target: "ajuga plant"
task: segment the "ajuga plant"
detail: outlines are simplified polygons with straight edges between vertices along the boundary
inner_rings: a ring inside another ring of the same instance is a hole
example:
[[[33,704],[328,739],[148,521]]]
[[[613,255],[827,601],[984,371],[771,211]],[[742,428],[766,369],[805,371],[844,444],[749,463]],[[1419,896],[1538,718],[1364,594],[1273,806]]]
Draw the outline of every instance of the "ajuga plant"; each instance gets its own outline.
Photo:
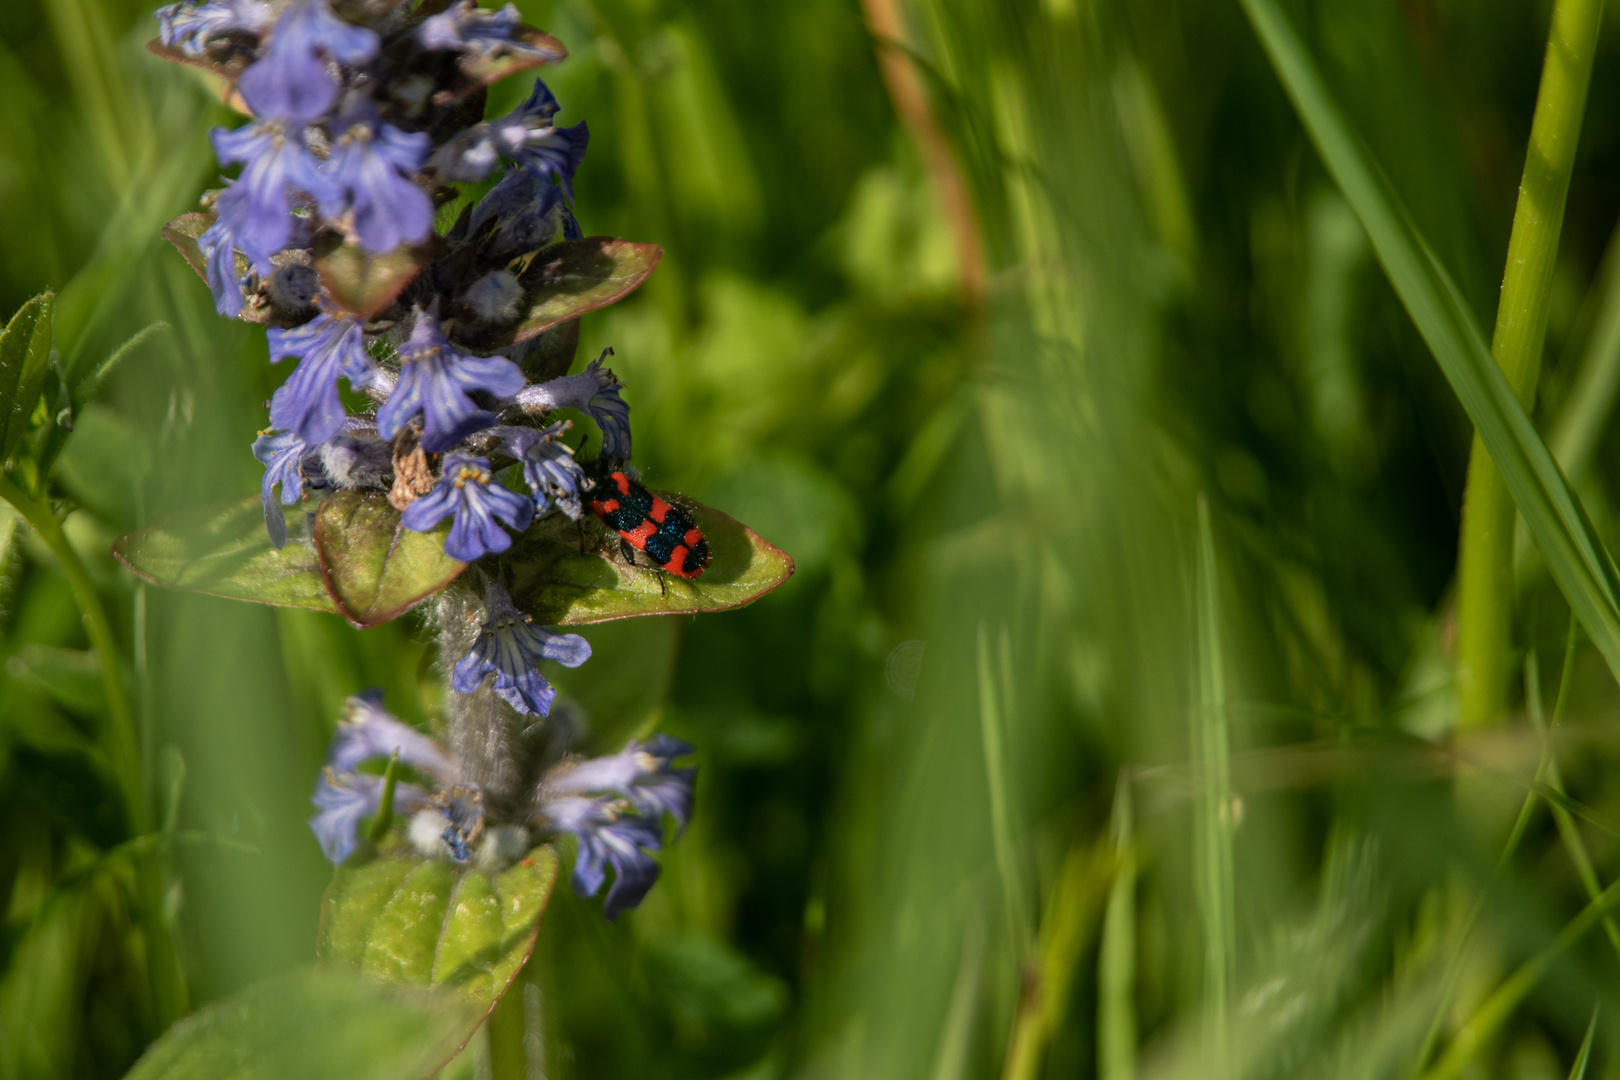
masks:
[[[362,629],[412,611],[437,638],[445,686],[443,728],[432,737],[393,718],[375,692],[353,696],[314,788],[313,834],[339,871],[323,912],[321,956],[385,980],[452,985],[487,1005],[499,997],[525,960],[551,883],[554,839],[573,837],[572,886],[585,897],[602,893],[608,919],[636,906],[656,881],[667,828],[684,826],[692,810],[692,746],[657,733],[599,757],[586,757],[543,667],[606,663],[579,634],[546,628],[635,616],[720,610],[751,602],[792,573],[788,557],[722,513],[645,488],[633,465],[630,408],[604,353],[572,375],[580,315],[630,294],[658,264],[658,246],[582,235],[571,186],[589,143],[587,124],[558,125],[559,103],[541,80],[512,113],[485,119],[487,85],[567,55],[560,42],[520,22],[515,7],[484,11],[469,0],[184,0],[159,10],[154,54],[203,69],[244,123],[210,133],[226,179],[164,232],[205,281],[218,313],[266,325],[271,363],[291,366],[250,449],[265,466],[260,496],[158,525],[118,541],[117,557],[149,581],[241,599],[335,612]],[[580,452],[592,425],[601,433],[590,456]]]

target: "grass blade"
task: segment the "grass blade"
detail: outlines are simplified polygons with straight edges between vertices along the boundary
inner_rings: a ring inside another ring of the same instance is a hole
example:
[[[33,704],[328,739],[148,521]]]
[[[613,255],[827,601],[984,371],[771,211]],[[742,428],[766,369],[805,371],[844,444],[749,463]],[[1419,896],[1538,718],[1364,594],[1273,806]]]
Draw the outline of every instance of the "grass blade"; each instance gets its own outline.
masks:
[[[1136,865],[1132,825],[1129,772],[1122,770],[1116,791],[1113,824],[1117,864],[1104,919],[1098,971],[1098,1074],[1101,1080],[1133,1080],[1136,1072],[1137,1029],[1134,1001],[1136,978]]]
[[[1217,1076],[1226,1076],[1229,1068],[1229,1006],[1236,950],[1229,728],[1219,615],[1217,569],[1207,501],[1201,494],[1198,503],[1198,544],[1196,569],[1195,678],[1192,742],[1202,778],[1195,845],[1199,901],[1205,928],[1205,991],[1210,1051]]]
[[[1594,1039],[1599,1010],[1596,1006],[1575,1061],[1572,1065],[1569,1075],[1569,1080],[1584,1080]]]
[[[1409,218],[1390,185],[1348,123],[1299,37],[1273,0],[1240,0],[1316,149],[1366,231],[1384,271],[1436,359],[1498,468],[1553,576],[1612,671],[1620,678],[1620,576],[1571,488],[1493,357],[1459,290]]]

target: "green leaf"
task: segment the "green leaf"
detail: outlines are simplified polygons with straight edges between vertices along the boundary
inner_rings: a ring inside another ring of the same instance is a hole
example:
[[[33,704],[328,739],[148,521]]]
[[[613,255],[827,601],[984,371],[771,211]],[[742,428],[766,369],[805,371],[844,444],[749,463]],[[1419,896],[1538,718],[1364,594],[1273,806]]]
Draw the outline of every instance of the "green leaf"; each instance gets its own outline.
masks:
[[[302,509],[294,507],[287,515],[290,535],[286,546],[278,551],[271,546],[264,527],[260,498],[255,497],[193,510],[121,538],[113,546],[113,555],[135,574],[152,583],[221,597],[324,612],[338,612],[322,580],[319,560],[312,541],[301,533]]]
[[[515,325],[468,342],[478,347],[496,348],[530,339],[564,322],[619,301],[642,284],[661,260],[662,250],[657,244],[636,243],[607,237],[591,237],[560,243],[537,253],[518,279],[526,294],[521,306],[525,314]]]
[[[506,870],[494,872],[421,857],[404,848],[338,869],[323,901],[318,953],[328,967],[356,972],[375,982],[452,990],[465,1001],[486,1011],[504,994],[530,954],[558,869],[554,849],[541,845]]]
[[[363,629],[389,621],[447,585],[464,570],[466,564],[450,558],[442,549],[451,524],[447,521],[430,532],[417,532],[401,526],[400,515],[382,494],[342,491],[325,498],[317,512],[314,534],[322,574],[332,601],[352,624]]]
[[[1322,159],[1361,222],[1385,272],[1488,449],[1562,592],[1615,675],[1620,678],[1620,577],[1579,502],[1491,354],[1467,304],[1336,103],[1306,49],[1273,0],[1242,0],[1243,6]]]
[[[105,707],[105,694],[99,658],[93,651],[38,644],[29,644],[21,647],[6,663],[6,673],[19,682],[32,686],[50,696],[56,703],[73,712],[92,716],[101,714]]]
[[[315,264],[321,280],[331,298],[347,311],[368,319],[389,306],[419,273],[431,254],[429,247],[403,245],[382,254],[372,254],[357,245],[343,242],[332,236],[316,258]]]
[[[162,234],[179,252],[203,281],[207,284],[207,260],[199,248],[199,237],[215,222],[216,216],[213,212],[194,212],[181,215],[163,227]],[[262,324],[271,322],[273,313],[269,304],[259,294],[249,294],[244,297],[243,309],[239,317],[246,321]],[[249,260],[238,250],[234,255],[235,267],[238,276],[246,274],[250,266]]]
[[[225,1000],[210,1005],[172,1027],[145,1054],[127,1076],[127,1080],[341,1080],[413,1080],[431,1075],[455,1054],[478,1024],[481,1014],[461,996],[378,987],[335,972],[301,970],[264,980]]]
[[[616,536],[595,529],[595,540],[587,537],[583,554],[575,524],[554,514],[531,529],[513,564],[514,598],[537,622],[550,625],[580,625],[645,615],[686,614],[726,610],[745,606],[781,585],[795,571],[792,558],[722,512],[664,493],[662,497],[687,508],[711,545],[711,564],[701,576],[691,581],[621,561]]]
[[[52,338],[51,314],[55,295],[48,292],[32,298],[15,314],[0,336],[0,464],[9,457],[29,425],[40,398],[48,369]]]

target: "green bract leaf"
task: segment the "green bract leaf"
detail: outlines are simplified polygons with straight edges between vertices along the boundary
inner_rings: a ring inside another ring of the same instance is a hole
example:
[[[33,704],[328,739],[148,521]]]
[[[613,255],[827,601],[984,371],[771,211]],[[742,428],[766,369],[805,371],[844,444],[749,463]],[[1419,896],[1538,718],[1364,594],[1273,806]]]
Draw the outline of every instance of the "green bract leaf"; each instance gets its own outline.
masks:
[[[322,282],[332,299],[347,311],[367,319],[388,307],[414,279],[431,254],[427,248],[403,245],[383,254],[372,254],[355,244],[342,242],[333,236],[317,255],[315,263]]]
[[[526,294],[521,304],[523,314],[519,322],[487,335],[477,335],[469,327],[470,345],[493,349],[534,337],[568,320],[617,302],[638,287],[656,267],[662,255],[660,246],[604,237],[590,237],[561,243],[538,252],[518,279]]]
[[[1389,280],[1442,369],[1490,453],[1563,594],[1615,674],[1620,677],[1620,576],[1582,507],[1491,354],[1467,304],[1330,93],[1311,56],[1273,0],[1242,0],[1249,18],[1322,159],[1360,221]]]
[[[211,212],[194,212],[181,215],[163,227],[162,234],[180,253],[203,281],[207,284],[207,259],[201,251],[198,240],[214,222],[217,215]],[[244,297],[244,306],[239,317],[246,321],[262,324],[271,323],[273,311],[260,295],[251,293]],[[234,268],[239,277],[246,274],[250,268],[249,260],[238,250],[234,255]]]
[[[337,613],[321,578],[319,558],[308,535],[300,536],[302,511],[295,507],[288,515],[290,538],[280,551],[271,546],[264,526],[260,498],[255,497],[193,510],[118,539],[111,550],[116,558],[137,575],[156,584],[212,595],[273,605]]]
[[[665,493],[660,496],[687,508],[711,545],[711,564],[699,578],[689,580],[621,561],[616,536],[588,541],[583,554],[575,525],[560,515],[553,515],[532,529],[512,567],[515,600],[538,624],[579,625],[645,615],[682,614],[727,610],[747,605],[782,584],[795,571],[792,558],[722,512]]]
[[[323,901],[318,953],[329,967],[357,972],[376,982],[451,990],[471,1005],[487,1012],[503,995],[530,954],[557,872],[557,856],[551,847],[541,846],[504,871],[492,872],[439,860],[426,860],[406,848],[338,869]]]
[[[379,987],[339,973],[306,970],[272,977],[205,1008],[171,1028],[139,1060],[125,1080],[393,1080],[411,1080],[432,1074],[454,1055],[482,1014],[460,995]]]
[[[0,464],[9,457],[28,426],[42,393],[46,373],[49,369],[52,334],[51,318],[55,295],[48,292],[32,298],[14,315],[0,337]]]
[[[426,534],[401,527],[399,514],[382,494],[341,491],[323,501],[316,515],[314,535],[322,575],[332,601],[352,624],[363,629],[391,620],[454,580],[467,565],[448,557],[443,548],[451,524],[447,521]]]

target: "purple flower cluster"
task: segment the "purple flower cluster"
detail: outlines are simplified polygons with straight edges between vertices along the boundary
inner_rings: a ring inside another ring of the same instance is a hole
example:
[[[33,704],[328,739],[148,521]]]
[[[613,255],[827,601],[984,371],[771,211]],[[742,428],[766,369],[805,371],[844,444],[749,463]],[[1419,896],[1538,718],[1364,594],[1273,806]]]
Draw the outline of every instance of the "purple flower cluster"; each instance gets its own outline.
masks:
[[[358,771],[363,763],[385,761],[397,753],[399,762],[425,781],[396,780],[392,809],[409,821],[408,836],[421,855],[495,867],[523,854],[530,843],[547,835],[572,835],[579,845],[571,882],[580,896],[596,896],[613,871],[603,910],[610,920],[639,904],[661,871],[652,854],[662,848],[665,815],[683,829],[691,814],[696,768],[673,763],[693,753],[691,745],[664,734],[631,743],[615,755],[590,759],[563,757],[544,766],[512,822],[493,824],[482,790],[464,776],[463,763],[432,739],[384,711],[379,692],[351,697],[329,748],[326,764],[312,797],[317,812],[308,821],[329,861],[340,865],[357,849],[359,824],[379,813],[384,785],[381,775]]]

